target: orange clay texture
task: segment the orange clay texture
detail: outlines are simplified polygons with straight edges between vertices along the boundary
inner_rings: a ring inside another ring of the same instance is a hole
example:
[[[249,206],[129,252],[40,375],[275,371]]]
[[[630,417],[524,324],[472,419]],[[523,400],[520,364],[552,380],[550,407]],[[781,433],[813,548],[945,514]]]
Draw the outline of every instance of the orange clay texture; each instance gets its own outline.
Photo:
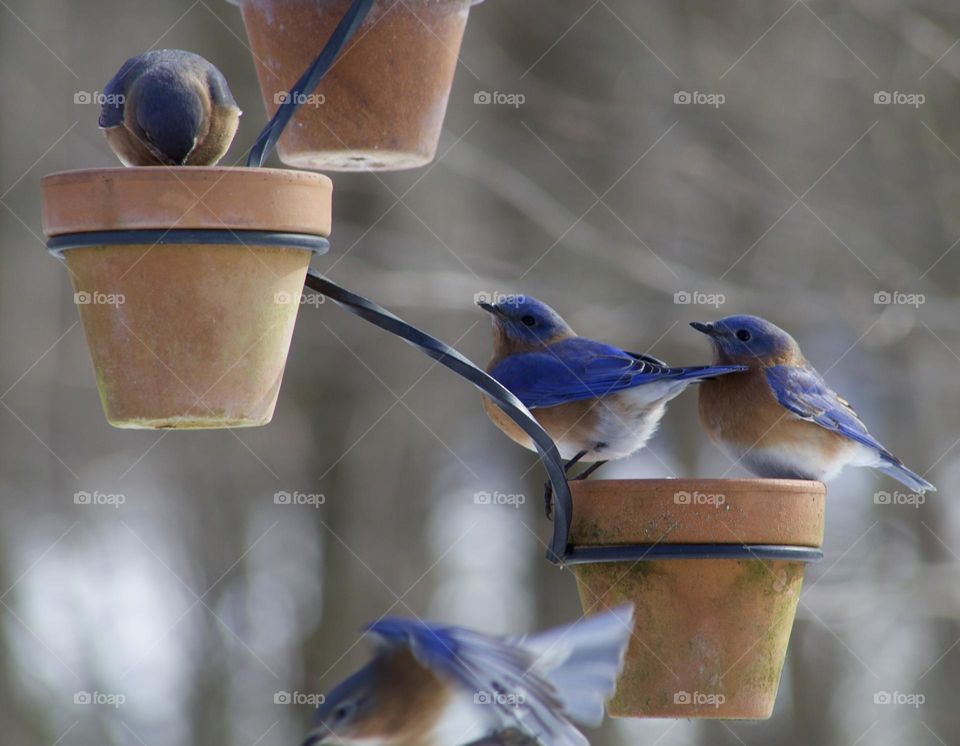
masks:
[[[277,145],[280,159],[289,166],[321,170],[394,170],[421,166],[431,161],[435,155],[471,1],[467,0],[409,0],[399,3],[377,1],[342,55],[294,117]],[[287,92],[312,62],[351,3],[347,0],[241,0],[241,7],[267,111],[272,115],[278,107],[277,95]]]
[[[115,306],[104,303],[78,304],[106,417],[115,427],[199,429],[265,425],[272,418],[295,322],[310,252],[289,249],[210,245],[100,246],[71,250],[64,255],[77,294],[123,297],[123,303]]]
[[[615,696],[607,705],[611,717],[767,719],[772,713],[804,573],[803,563],[784,561],[688,559],[586,564],[573,567],[584,612],[596,613],[628,601],[635,605],[635,629]],[[683,701],[683,692],[690,695],[690,701]]]
[[[635,605],[635,627],[615,696],[607,706],[612,717],[707,718],[767,719],[772,713],[804,575],[803,562],[748,559],[667,559],[573,565],[583,610],[590,615],[629,601]],[[574,501],[571,541],[575,546],[680,543],[821,545],[823,534],[824,487],[821,483],[795,480],[597,480],[571,483]],[[687,495],[704,496],[704,502],[687,501]]]

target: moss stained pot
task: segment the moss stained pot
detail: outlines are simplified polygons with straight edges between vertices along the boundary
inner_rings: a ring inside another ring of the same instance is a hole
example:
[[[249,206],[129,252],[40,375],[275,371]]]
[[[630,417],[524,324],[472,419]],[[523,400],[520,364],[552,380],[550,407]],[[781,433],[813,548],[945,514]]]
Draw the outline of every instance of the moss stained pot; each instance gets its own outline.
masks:
[[[572,564],[584,610],[590,614],[627,601],[635,604],[635,630],[617,691],[607,708],[612,717],[767,719],[772,713],[804,574],[804,562],[791,559],[757,559],[749,558],[650,559]],[[752,479],[736,480],[603,480],[571,482],[573,514],[570,536],[573,547],[652,545],[671,551],[677,545],[759,545],[819,548],[823,540],[825,488],[822,483],[797,480]]]
[[[377,0],[352,40],[314,92],[308,95],[278,142],[278,155],[283,162],[294,167],[325,170],[395,170],[422,166],[434,159],[470,7],[481,0]],[[285,96],[319,52],[350,5],[350,0],[229,0],[240,5],[266,108],[271,117]]]
[[[52,249],[65,244],[62,256],[71,278],[107,420],[116,427],[199,429],[264,425],[272,418],[312,250],[323,251],[330,231],[332,186],[328,177],[311,173],[271,169],[161,167],[97,169],[56,173],[42,179],[43,225]]]

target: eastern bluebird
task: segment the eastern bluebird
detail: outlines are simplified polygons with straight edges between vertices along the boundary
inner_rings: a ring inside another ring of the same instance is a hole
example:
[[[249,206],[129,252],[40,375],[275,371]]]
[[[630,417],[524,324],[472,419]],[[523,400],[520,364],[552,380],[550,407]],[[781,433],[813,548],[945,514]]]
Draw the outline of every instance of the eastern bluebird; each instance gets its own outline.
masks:
[[[748,470],[761,477],[806,479],[826,481],[835,477],[845,465],[868,466],[882,471],[915,491],[936,491],[934,486],[908,468],[872,437],[849,403],[825,385],[820,375],[803,356],[797,342],[786,332],[764,319],[747,315],[735,315],[710,323],[693,322],[691,326],[711,337],[715,347],[717,364],[739,364],[747,366],[747,372],[707,382],[700,388],[699,407],[701,420],[709,436],[731,457],[744,464]]]
[[[438,625],[414,620],[382,619],[366,628],[377,640],[375,658],[332,690],[318,708],[315,727],[302,746],[330,744],[341,746],[455,746],[483,739],[486,744],[542,743],[548,746],[588,746],[588,741],[572,722],[595,726],[602,722],[605,702],[613,693],[633,627],[633,608],[628,605],[583,619],[571,625],[524,637],[493,637],[460,627]]]
[[[104,89],[99,123],[111,147],[126,166],[208,166],[216,164],[228,150],[237,130],[241,113],[221,72],[203,57],[182,50],[153,50],[128,60]]]
[[[579,461],[594,462],[578,479],[587,476],[609,460],[627,457],[644,446],[656,429],[668,403],[693,382],[746,369],[739,365],[672,368],[652,356],[630,352],[576,335],[569,325],[549,306],[528,296],[509,296],[499,303],[477,302],[480,307],[493,315],[494,353],[486,371],[521,400],[555,442],[569,469]],[[529,449],[535,448],[527,435],[486,396],[483,401],[488,417],[510,438]]]

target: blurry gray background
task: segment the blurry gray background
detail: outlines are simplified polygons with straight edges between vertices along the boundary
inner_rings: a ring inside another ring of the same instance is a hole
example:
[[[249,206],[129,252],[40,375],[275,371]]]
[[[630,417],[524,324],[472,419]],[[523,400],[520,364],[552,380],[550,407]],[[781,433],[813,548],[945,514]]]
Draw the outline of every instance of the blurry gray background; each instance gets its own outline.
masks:
[[[708,344],[685,323],[741,311],[763,315],[790,329],[831,384],[853,401],[878,438],[941,489],[921,506],[875,505],[874,492],[900,487],[876,474],[850,471],[830,486],[825,560],[809,570],[774,717],[767,722],[610,721],[589,736],[595,745],[960,744],[960,515],[954,494],[960,477],[960,299],[959,12],[934,1],[631,2],[627,0],[488,0],[472,11],[437,162],[407,173],[336,175],[333,250],[314,264],[482,362],[490,352],[488,319],[472,304],[477,291],[532,294],[554,305],[577,329],[678,364],[707,363]],[[274,703],[275,692],[322,693],[367,658],[359,626],[389,611],[508,633],[573,620],[580,615],[572,576],[543,561],[542,469],[486,421],[475,390],[399,341],[330,305],[302,308],[275,417],[270,427],[235,432],[165,433],[112,430],[104,421],[67,274],[43,249],[38,178],[56,170],[117,165],[96,127],[97,107],[73,103],[77,91],[99,91],[125,59],[154,46],[201,52],[224,71],[245,114],[230,162],[239,161],[265,118],[238,10],[222,1],[1,0],[0,5],[0,224],[0,405],[0,742],[26,745],[268,746],[300,743],[312,708]],[[601,473],[607,476],[742,475],[699,431],[694,391],[675,401],[650,449]],[[475,492],[496,490],[528,497],[521,509],[473,504]],[[323,507],[274,505],[278,490],[325,495]],[[74,505],[79,490],[123,495],[122,508]],[[879,690],[924,695],[921,707],[874,704]],[[480,91],[524,95],[521,107],[474,104]],[[120,707],[73,704],[83,691],[124,696]],[[680,92],[724,95],[720,106],[673,103]],[[883,92],[924,95],[921,106],[874,103]],[[882,291],[923,294],[923,304],[876,303]],[[677,303],[721,293],[723,305]]]

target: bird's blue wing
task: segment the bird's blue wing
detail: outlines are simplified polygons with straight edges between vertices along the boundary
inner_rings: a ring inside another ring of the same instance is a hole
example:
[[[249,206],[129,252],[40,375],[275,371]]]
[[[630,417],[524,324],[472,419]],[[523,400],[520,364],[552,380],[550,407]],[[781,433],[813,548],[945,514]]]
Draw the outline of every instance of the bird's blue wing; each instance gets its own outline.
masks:
[[[936,491],[935,486],[918,474],[909,469],[870,434],[849,403],[826,386],[817,372],[813,368],[779,365],[765,369],[767,380],[779,403],[794,414],[875,450],[879,458],[876,468],[898,480],[911,489],[919,492]]]
[[[509,641],[477,633],[463,628],[428,624],[422,621],[386,618],[371,625],[366,629],[388,647],[408,647],[421,664],[447,679],[457,683],[474,696],[479,706],[495,708],[505,728],[519,728],[549,746],[589,746],[589,742],[564,715],[562,702],[553,686],[533,670],[536,661],[533,655]]]
[[[139,69],[145,65],[142,55],[127,60],[120,69],[106,85],[103,92],[104,99],[99,118],[99,127],[106,129],[121,126],[124,121],[124,109],[126,88],[128,81],[132,81],[139,73]]]
[[[706,366],[683,368],[670,368],[654,357],[626,352],[618,348],[588,339],[577,337],[563,340],[548,346],[543,350],[507,356],[490,370],[490,374],[515,395],[529,408],[546,407],[591,398],[601,397],[615,392],[658,381],[697,379],[742,370],[742,366]]]
[[[871,435],[850,404],[825,385],[819,373],[813,368],[782,365],[765,368],[767,380],[779,403],[794,414],[878,451],[885,456],[892,457],[880,443]]]

